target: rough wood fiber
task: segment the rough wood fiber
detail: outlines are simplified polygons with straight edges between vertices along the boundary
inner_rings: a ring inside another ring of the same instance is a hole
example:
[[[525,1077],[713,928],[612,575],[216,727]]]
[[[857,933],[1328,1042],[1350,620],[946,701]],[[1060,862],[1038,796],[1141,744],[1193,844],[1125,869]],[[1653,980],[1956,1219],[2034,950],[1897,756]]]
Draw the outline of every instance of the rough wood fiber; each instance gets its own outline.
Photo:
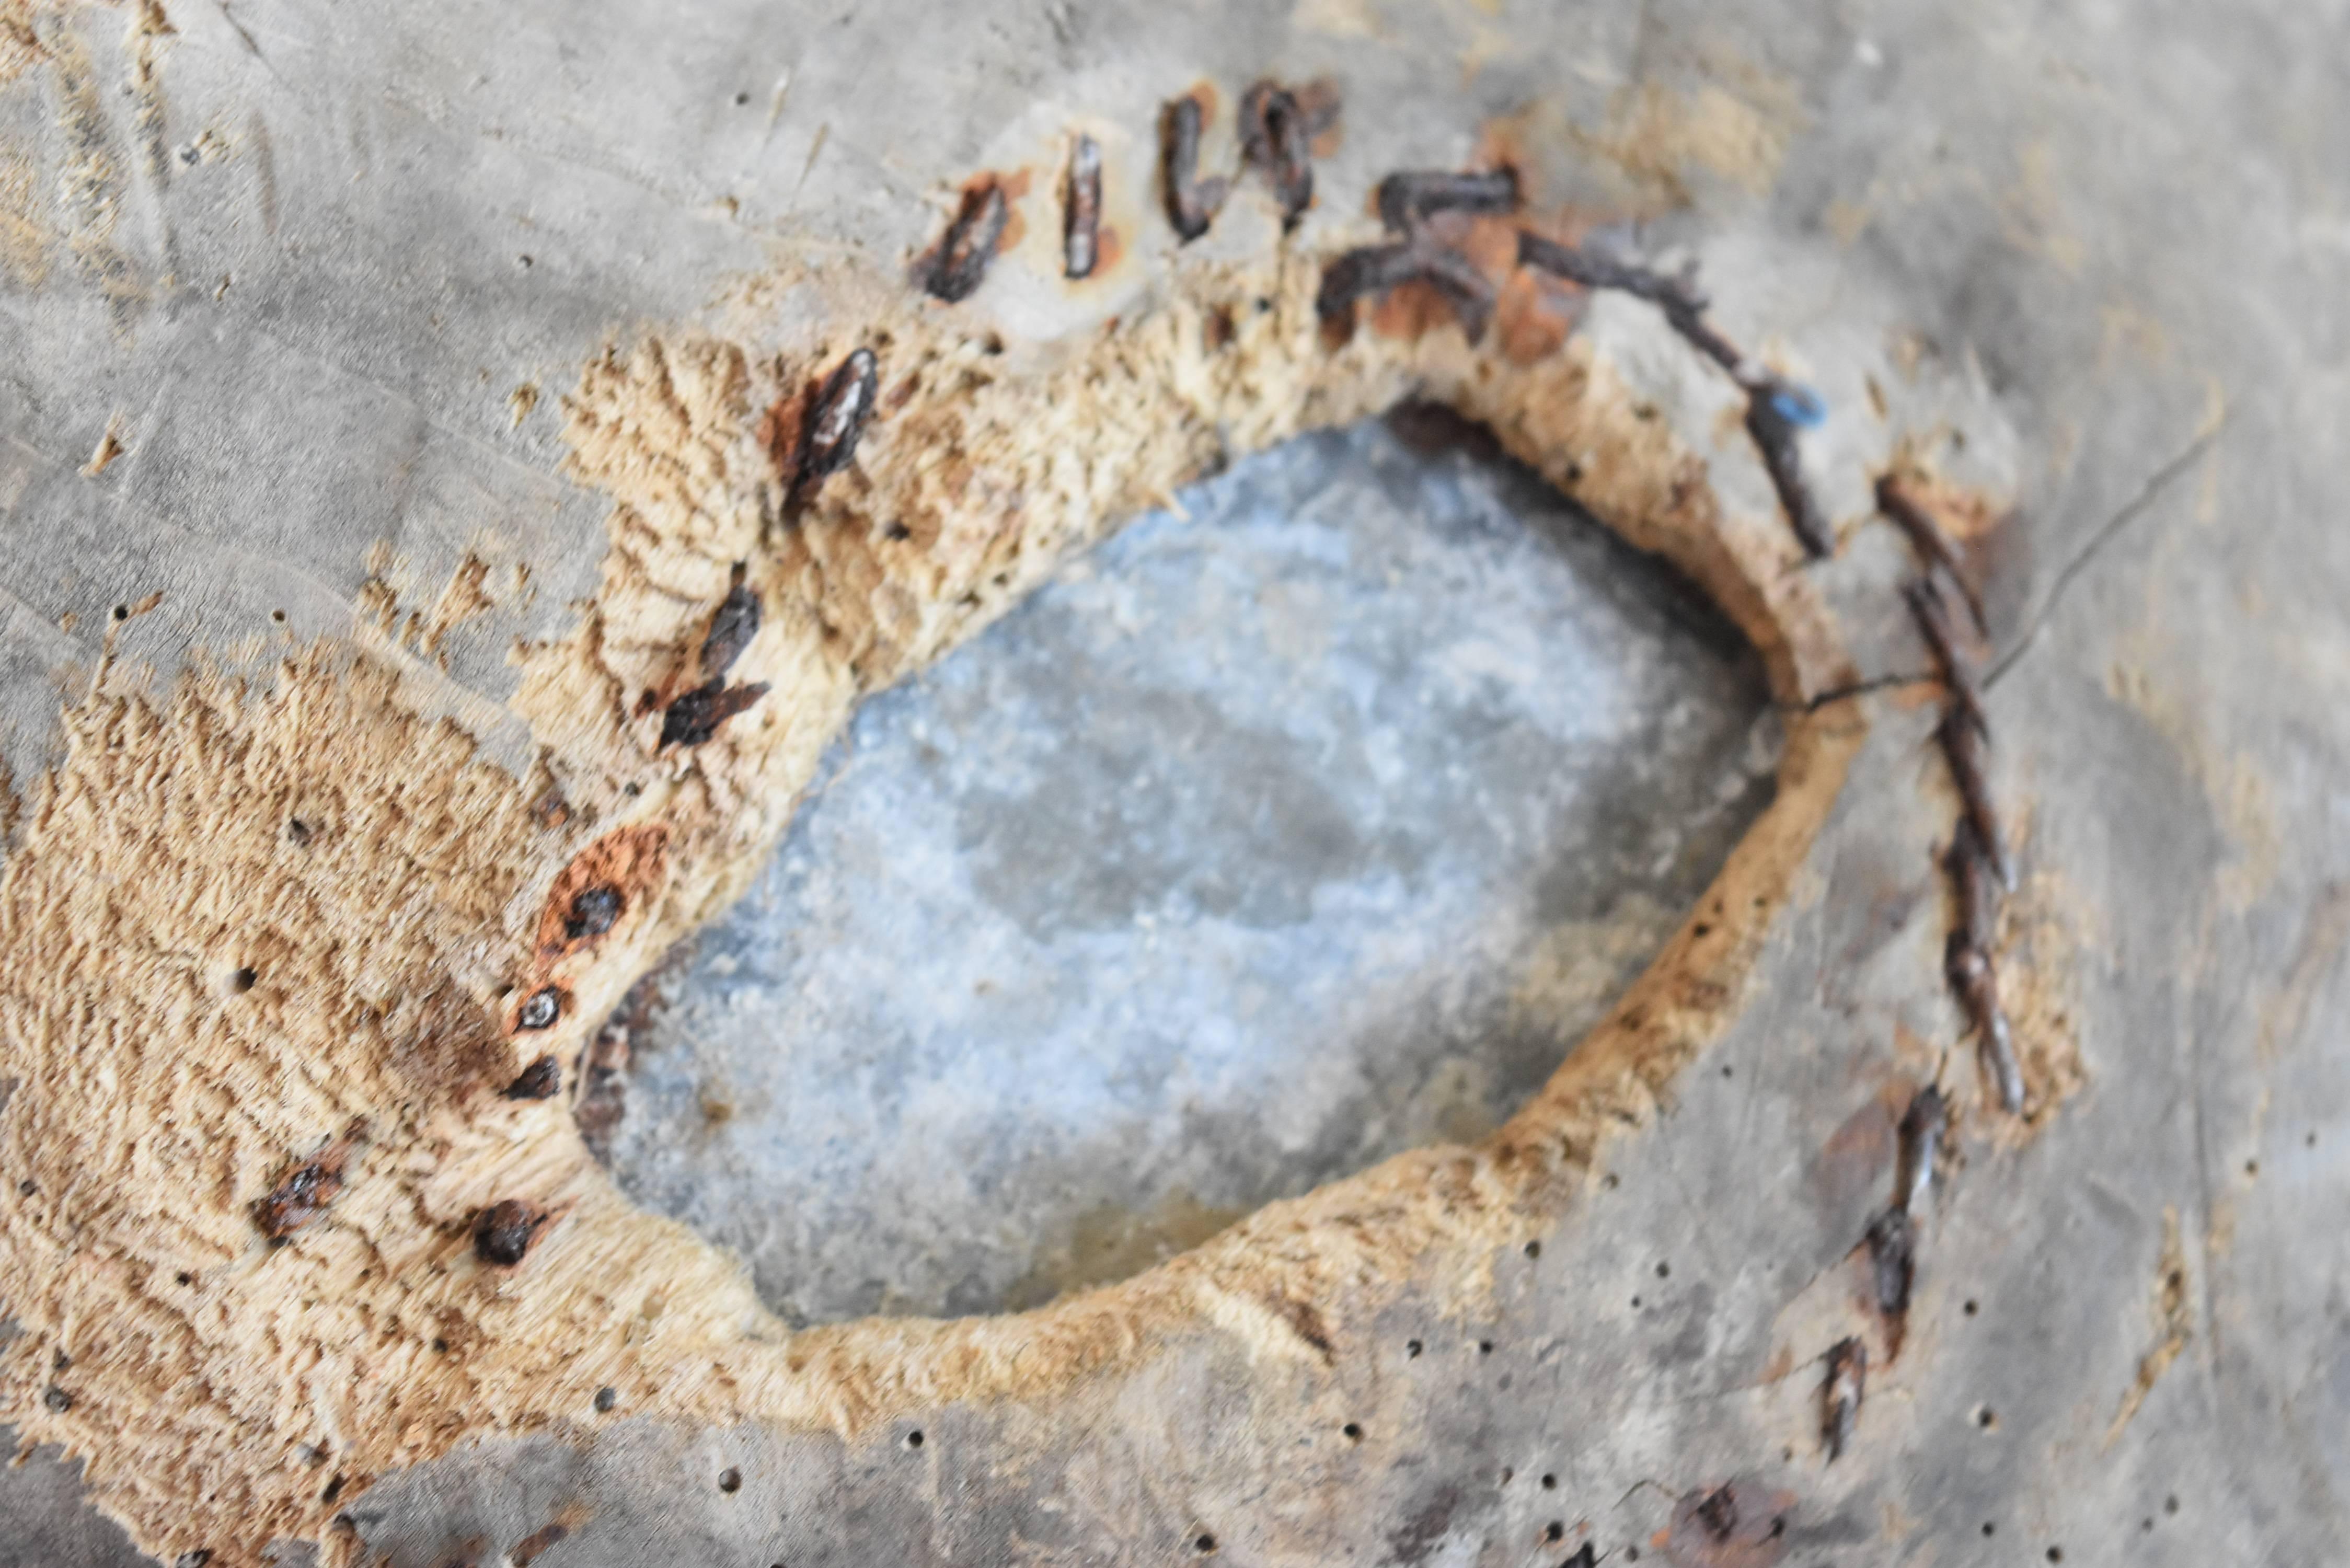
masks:
[[[2293,152],[2230,165],[2251,240],[2165,272],[2212,75],[2134,63],[2101,23],[1966,30],[1893,7],[1856,41],[1843,22],[1743,11],[1407,20],[1317,3],[1291,18],[1136,15],[1113,52],[1168,60],[1129,101],[1085,87],[1084,25],[1061,12],[1020,37],[1061,64],[1014,74],[971,67],[984,17],[866,16],[891,48],[949,82],[924,186],[1031,161],[1041,126],[1095,125],[1114,178],[1158,102],[1202,78],[1345,67],[1351,94],[1392,109],[1451,108],[1445,148],[1351,120],[1288,246],[1242,202],[1230,247],[1124,296],[1086,324],[1013,288],[963,317],[912,306],[902,266],[943,213],[889,191],[893,150],[868,119],[816,178],[828,210],[881,214],[795,233],[795,261],[691,328],[727,270],[774,270],[733,234],[683,269],[683,302],[612,265],[569,308],[622,345],[592,365],[565,404],[575,471],[608,498],[609,525],[579,551],[502,549],[571,502],[436,428],[488,331],[338,337],[338,312],[265,294],[270,341],[221,363],[320,365],[342,436],[429,404],[399,472],[463,521],[369,563],[365,486],[328,487],[262,430],[209,467],[191,409],[238,405],[234,375],[170,399],[216,270],[227,297],[273,287],[265,247],[171,201],[172,161],[255,175],[251,233],[274,235],[345,174],[305,150],[342,145],[323,125],[271,141],[244,117],[331,55],[288,13],[0,10],[0,58],[36,239],[6,251],[18,359],[10,515],[74,559],[71,590],[12,585],[10,753],[19,780],[1,909],[1,1156],[28,1187],[0,1217],[1,1410],[30,1439],[85,1456],[97,1501],[157,1550],[257,1561],[274,1537],[311,1537],[330,1559],[516,1554],[559,1524],[577,1561],[642,1561],[723,1542],[748,1560],[1515,1560],[1637,1543],[1673,1561],[2148,1550],[2304,1555],[2339,1521],[2339,1442],[2278,1410],[2288,1370],[2339,1366],[2338,1249],[2310,1241],[2340,1075],[2315,1051],[2338,986],[2341,877],[2320,784],[2339,768],[2329,514],[2314,467],[2339,395],[2288,409],[2265,382],[2304,370],[2333,318],[2338,179]],[[1996,417],[1964,398],[1962,478],[2024,500],[2028,524],[1988,531],[2002,665],[1996,780],[2014,801],[2026,892],[2011,909],[2010,1002],[2039,1096],[2027,1136],[1968,1113],[1942,990],[1934,851],[1956,804],[1901,687],[1800,714],[1779,800],[1649,977],[1517,1120],[1480,1150],[1426,1150],[1295,1203],[1125,1286],[998,1323],[860,1324],[785,1335],[709,1249],[629,1210],[585,1161],[559,1106],[498,1092],[539,1049],[573,1047],[663,943],[737,888],[860,691],[928,659],[1076,546],[1225,453],[1425,389],[1489,421],[1638,543],[1668,550],[1721,600],[1770,659],[1784,699],[1923,667],[1875,607],[1894,603],[1866,471],[1936,422],[1903,403],[1901,361],[1957,366],[1942,382],[1999,391]],[[1866,344],[1814,337],[1814,373],[1865,407],[1864,381],[1897,401],[1872,440],[1830,441],[1826,493],[1846,555],[1809,574],[1676,364],[1595,309],[1589,335],[1517,364],[1523,333],[1472,357],[1449,327],[1328,354],[1313,325],[1315,259],[1369,235],[1347,205],[1379,167],[1455,161],[1533,73],[1595,72],[1605,91],[1562,90],[1525,130],[1544,180],[1604,169],[1612,211],[1688,199],[1731,235],[1711,259],[1862,240],[1918,330],[1888,346],[1883,294],[1838,298]],[[1898,1357],[1857,1302],[1893,1119],[1938,1073],[1961,1106],[1960,1188],[1929,1225],[1929,1250]],[[774,431],[857,342],[886,334],[886,407],[801,531],[776,529]],[[641,694],[672,689],[739,560],[770,614],[734,675],[771,692],[691,756],[660,750]],[[2308,37],[2257,14],[2202,42],[2338,145]],[[247,1206],[331,1141],[349,1137],[341,1194],[283,1249],[260,1240]],[[1817,1357],[1871,1336],[1858,1450],[1822,1471]],[[584,855],[630,881],[630,913],[598,942],[549,952]],[[424,166],[463,170],[464,97],[389,71]],[[518,1195],[556,1219],[517,1269],[482,1266],[470,1220]],[[2210,398],[2265,435],[2259,462],[2223,468]],[[2074,569],[2133,522],[2158,540],[2117,578]],[[176,38],[217,49],[168,136]],[[2221,520],[2255,509],[2297,558],[2250,560]],[[393,282],[401,307],[478,321],[466,276],[436,295]],[[655,59],[623,13],[576,36],[614,59]],[[484,376],[497,421],[571,383]],[[826,111],[894,99],[804,62]],[[87,524],[99,495],[143,521],[109,552]],[[512,1035],[521,1003],[553,987],[565,1009],[549,1033]],[[528,642],[504,689],[468,628]],[[239,649],[282,584],[296,632]],[[573,232],[656,233],[682,198]],[[787,147],[804,185],[831,123],[816,116]],[[248,571],[176,569],[234,537]],[[510,234],[452,253],[519,267]],[[1782,192],[1763,225],[1722,190]],[[2296,304],[2293,332],[2241,301]]]
[[[73,713],[66,761],[41,793],[0,888],[0,941],[30,968],[72,982],[7,1004],[13,1075],[41,1086],[7,1122],[5,1159],[36,1184],[7,1231],[11,1417],[99,1456],[91,1477],[157,1545],[328,1532],[313,1452],[348,1485],[491,1433],[523,1433],[616,1386],[637,1411],[708,1421],[822,1422],[850,1437],[920,1402],[1036,1394],[1142,1351],[1161,1324],[1206,1314],[1258,1344],[1302,1336],[1267,1301],[1335,1302],[1452,1238],[1508,1239],[1574,1188],[1611,1113],[1636,1122],[1722,1012],[1841,776],[1852,720],[1832,713],[1798,726],[1778,805],[1709,902],[1712,931],[1685,942],[1489,1153],[1409,1159],[1253,1222],[1159,1275],[1004,1323],[871,1325],[785,1338],[751,1299],[733,1265],[686,1233],[632,1210],[588,1160],[562,1107],[495,1096],[540,1049],[568,1056],[651,956],[727,898],[754,867],[856,693],[951,645],[1076,546],[1198,468],[1213,430],[1237,446],[1372,410],[1411,384],[1450,395],[1554,471],[1578,453],[1599,508],[1745,607],[1802,589],[1768,518],[1749,524],[1743,576],[1690,459],[1627,411],[1585,351],[1521,368],[1470,357],[1455,335],[1322,355],[1305,303],[1313,269],[1303,262],[1212,304],[1171,306],[1059,373],[1024,381],[974,370],[976,345],[923,341],[910,318],[844,335],[838,346],[889,337],[896,410],[869,437],[861,485],[779,534],[758,410],[787,393],[756,382],[730,344],[650,345],[591,369],[571,413],[581,470],[619,494],[605,585],[575,639],[533,654],[517,705],[533,718],[565,821],[551,827],[532,784],[476,762],[454,724],[419,722],[369,664],[317,653],[284,667],[267,695],[190,675],[166,704],[104,691]],[[632,694],[668,680],[741,560],[775,610],[739,667],[775,694],[687,760],[666,758]],[[245,1204],[350,1125],[360,1147],[326,1217],[274,1248],[246,1220]],[[512,1275],[469,1256],[472,1215],[518,1194],[558,1215]],[[574,894],[607,865],[640,914],[593,944],[549,941]],[[1274,296],[1211,362],[1200,323],[1262,289]],[[567,999],[555,1029],[518,1029],[521,1002],[552,985]],[[69,1407],[41,1407],[48,1357],[72,1344]],[[1792,691],[1803,660],[1771,620],[1750,619]]]
[[[90,1451],[99,1493],[158,1547],[330,1534],[321,1470],[352,1487],[470,1438],[527,1433],[614,1386],[638,1412],[709,1422],[822,1423],[850,1438],[922,1402],[1033,1396],[1142,1353],[1165,1325],[1207,1317],[1263,1349],[1316,1340],[1279,1303],[1336,1303],[1474,1236],[1502,1245],[1575,1189],[1611,1116],[1633,1126],[1721,1017],[1841,778],[1855,720],[1835,708],[1797,725],[1777,805],[1711,897],[1700,926],[1490,1150],[1409,1158],[1258,1219],[1150,1278],[1002,1323],[865,1325],[789,1337],[753,1302],[734,1264],[680,1229],[634,1211],[592,1165],[562,1107],[496,1094],[542,1050],[567,1058],[653,957],[740,890],[857,697],[953,646],[1086,543],[1223,455],[1375,411],[1409,390],[1453,403],[1716,596],[1764,652],[1780,691],[1798,700],[1850,675],[1774,516],[1724,518],[1694,457],[1664,422],[1640,417],[1586,341],[1526,358],[1470,349],[1456,327],[1325,347],[1312,306],[1318,256],[1293,251],[1253,268],[1201,268],[1158,308],[1032,368],[1007,368],[968,328],[912,306],[889,279],[831,278],[847,325],[760,368],[732,341],[652,338],[594,364],[567,404],[576,471],[616,497],[602,584],[572,638],[528,651],[515,703],[541,749],[538,776],[520,780],[476,760],[458,726],[415,718],[377,665],[319,647],[281,665],[266,691],[197,672],[151,699],[99,674],[0,880],[0,938],[16,961],[58,982],[6,999],[11,1075],[39,1086],[7,1121],[0,1158],[35,1184],[6,1228],[0,1290],[16,1319],[5,1410],[30,1435]],[[770,612],[732,673],[773,693],[690,754],[660,748],[660,714],[638,695],[676,692],[737,564]],[[888,389],[855,464],[787,526],[783,462],[806,387],[858,345],[881,354]],[[348,1129],[358,1147],[324,1216],[273,1246],[246,1217],[252,1200]],[[471,1255],[472,1217],[516,1196],[556,1215],[512,1273]],[[379,631],[427,655],[484,577],[469,559],[427,618],[379,597]],[[631,913],[594,942],[558,940],[572,898],[608,877]],[[563,1009],[553,1028],[528,1028],[525,1003],[552,989]],[[45,1368],[69,1343],[76,1369],[60,1384]]]

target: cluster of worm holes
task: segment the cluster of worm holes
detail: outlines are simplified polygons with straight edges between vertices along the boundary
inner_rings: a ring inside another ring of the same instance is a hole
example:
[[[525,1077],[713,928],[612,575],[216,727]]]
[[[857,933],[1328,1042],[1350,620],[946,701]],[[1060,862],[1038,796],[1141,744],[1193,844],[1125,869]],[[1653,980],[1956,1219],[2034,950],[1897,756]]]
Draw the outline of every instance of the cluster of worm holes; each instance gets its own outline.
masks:
[[[1959,903],[1945,966],[2005,1110],[2021,1113],[2023,1090],[1989,957],[2002,896],[2015,885],[1981,758],[1989,735],[1972,662],[1957,636],[1942,584],[1957,588],[1980,635],[1988,636],[1980,598],[1932,512],[1898,476],[1878,480],[1877,509],[1908,535],[1926,570],[1904,592],[1950,693],[1937,736],[1964,805],[1945,860]],[[1357,302],[1415,281],[1433,286],[1472,342],[1482,338],[1496,297],[1492,282],[1430,223],[1438,213],[1510,213],[1521,204],[1517,171],[1507,166],[1465,171],[1401,171],[1381,181],[1375,204],[1393,241],[1345,253],[1326,265],[1316,304],[1331,345],[1352,334]],[[1517,262],[1586,289],[1614,289],[1657,305],[1673,331],[1727,373],[1747,394],[1746,427],[1761,452],[1795,538],[1815,560],[1834,554],[1834,534],[1803,482],[1796,432],[1823,417],[1818,398],[1736,348],[1704,319],[1708,302],[1689,270],[1673,275],[1521,232]],[[712,613],[694,660],[699,680],[671,695],[646,694],[663,717],[658,749],[699,746],[769,691],[765,683],[729,684],[725,675],[759,628],[763,608],[738,566],[730,590]],[[1325,82],[1295,88],[1266,80],[1252,86],[1239,106],[1243,171],[1262,173],[1292,229],[1314,199],[1310,140],[1336,119],[1337,94]],[[872,348],[857,348],[807,396],[795,441],[779,457],[786,521],[797,521],[827,477],[848,465],[875,408],[879,363]],[[1867,1240],[1893,1355],[1913,1282],[1916,1210],[1930,1189],[1935,1151],[1948,1127],[1940,1090],[1928,1086],[1903,1116],[1896,1200],[1871,1223]],[[972,182],[947,232],[913,266],[916,286],[944,302],[966,299],[982,285],[1009,222],[1009,192],[991,175]],[[1205,105],[1196,93],[1166,104],[1160,121],[1163,210],[1182,243],[1205,234],[1234,182],[1196,169]],[[279,1245],[331,1203],[363,1127],[356,1124],[251,1206],[257,1228]],[[1076,137],[1063,188],[1066,276],[1087,277],[1100,259],[1101,159],[1097,142]],[[470,1224],[476,1258],[494,1268],[518,1265],[548,1215],[532,1203],[508,1198],[480,1210]],[[1866,1353],[1856,1338],[1830,1350],[1822,1428],[1831,1463],[1849,1438],[1864,1395]],[[598,886],[576,896],[564,929],[573,941],[602,934],[622,910],[619,889]],[[545,1032],[561,1020],[567,994],[548,986],[523,1000],[514,1016],[517,1032]],[[504,1092],[509,1099],[541,1099],[560,1091],[561,1064],[541,1055]],[[242,965],[227,980],[232,993],[250,992],[259,976]],[[301,817],[287,821],[287,840],[307,846],[315,829]],[[617,1408],[618,1390],[605,1386],[592,1398],[598,1414]],[[54,1411],[70,1407],[72,1396],[53,1384],[44,1397]],[[722,1492],[739,1491],[743,1474],[731,1465],[718,1478]],[[1201,1555],[1216,1552],[1218,1538],[1203,1530],[1191,1542]],[[1357,1422],[1340,1428],[1350,1444],[1364,1439]],[[1593,1561],[1590,1543],[1561,1568]],[[1544,1540],[1562,1540],[1564,1522],[1549,1522]],[[915,1428],[902,1441],[920,1450],[925,1435]],[[338,1475],[322,1498],[331,1503],[342,1486]],[[127,622],[130,607],[116,605],[111,618]]]

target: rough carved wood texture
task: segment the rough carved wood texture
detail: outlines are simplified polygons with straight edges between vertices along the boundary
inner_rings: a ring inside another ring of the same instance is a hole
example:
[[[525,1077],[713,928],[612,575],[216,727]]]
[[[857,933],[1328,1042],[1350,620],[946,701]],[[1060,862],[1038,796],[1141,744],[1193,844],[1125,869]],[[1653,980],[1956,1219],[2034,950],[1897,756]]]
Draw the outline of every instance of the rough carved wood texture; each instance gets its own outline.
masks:
[[[5,952],[0,1415],[80,1459],[94,1501],[163,1556],[642,1561],[1557,1561],[1581,1544],[1697,1564],[1812,1559],[2321,1560],[2342,1521],[2344,1085],[2329,1024],[2340,987],[2339,458],[2344,109],[2324,18],[2284,7],[2199,17],[1657,6],[1399,10],[1318,1],[1293,11],[1128,7],[442,8],[366,18],[281,6],[0,9],[0,265],[7,269],[5,719],[14,800],[0,913]],[[1416,391],[1456,402],[1638,544],[1673,556],[1760,645],[1786,701],[1926,668],[1892,592],[1908,557],[1866,497],[1897,448],[2020,511],[1982,540],[2005,666],[1987,698],[2025,879],[2002,944],[2034,1114],[2019,1125],[1987,1111],[1939,974],[1951,796],[1917,684],[1832,701],[1797,720],[1779,797],[1659,965],[1494,1140],[1412,1155],[1255,1218],[1153,1274],[1014,1319],[782,1332],[717,1252],[617,1198],[556,1106],[499,1093],[542,1047],[568,1051],[663,946],[739,889],[855,696],[951,647],[1076,548],[1211,462]],[[1804,568],[1733,415],[1654,323],[1602,303],[1564,345],[1502,329],[1478,352],[1408,301],[1333,352],[1312,317],[1321,259],[1377,232],[1364,203],[1386,171],[1464,164],[1482,147],[1515,150],[1544,222],[1645,216],[1701,254],[1727,325],[1824,389],[1837,414],[1809,451],[1841,554]],[[1256,179],[1179,255],[1150,185],[1159,104],[1204,79],[1228,106],[1263,75],[1338,81],[1350,107],[1294,234]],[[1937,1072],[1958,1100],[1957,1167],[1925,1224],[1918,1291],[1898,1353],[1866,1309],[1864,1231],[1890,1195],[1892,1121]],[[862,342],[881,348],[884,415],[790,531],[773,452],[810,385]],[[735,672],[771,694],[687,756],[639,697],[674,691],[739,560],[771,600]],[[1030,171],[1003,261],[966,302],[924,305],[904,281],[975,173]],[[1072,130],[1097,138],[1117,259],[1071,285],[1044,195]],[[565,868],[590,853],[639,879],[611,931],[575,946],[544,936]],[[335,1140],[348,1140],[328,1214],[269,1249],[249,1206]],[[1820,1462],[1823,1358],[1848,1334],[1870,1344],[1868,1397],[1846,1458]],[[474,1211],[520,1196],[554,1216],[518,1267],[476,1256]],[[561,1023],[515,1035],[527,999],[554,991]]]

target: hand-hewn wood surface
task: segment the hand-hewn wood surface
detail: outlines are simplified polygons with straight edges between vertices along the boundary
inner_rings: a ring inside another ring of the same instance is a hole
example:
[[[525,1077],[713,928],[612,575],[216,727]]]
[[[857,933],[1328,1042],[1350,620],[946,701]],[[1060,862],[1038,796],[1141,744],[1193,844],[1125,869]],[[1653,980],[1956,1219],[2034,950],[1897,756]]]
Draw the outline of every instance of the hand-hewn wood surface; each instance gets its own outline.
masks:
[[[1461,163],[1490,120],[1518,111],[1559,201],[1659,213],[1652,236],[1694,244],[1727,318],[1831,379],[1887,360],[1986,389],[2021,504],[1992,560],[1994,764],[2023,867],[2008,970],[2020,1034],[2077,1051],[2080,1083],[2022,1130],[1970,1102],[1923,1233],[1917,1297],[1897,1359],[1876,1357],[1853,1446],[1824,1465],[1817,1400],[1829,1345],[1866,1324],[1862,1235],[1893,1188],[1892,1120],[1948,1049],[1975,1094],[1942,978],[1940,849],[1954,809],[1917,687],[1866,697],[1866,735],[1732,1023],[1538,1241],[1494,1254],[1477,1311],[1407,1286],[1312,1334],[1203,1325],[1040,1400],[950,1403],[857,1435],[593,1413],[388,1474],[339,1498],[361,1542],[407,1565],[489,1560],[560,1521],[543,1563],[710,1561],[1558,1563],[1580,1545],[1682,1563],[2324,1562],[2337,1555],[2350,1480],[2350,1076],[2340,1046],[2350,859],[2336,779],[2350,775],[2339,434],[2350,419],[2350,75],[2335,19],[2311,6],[2039,8],[1470,5],[1003,6],[447,6],[378,13],[183,4],[0,12],[0,727],[22,823],[122,604],[118,659],[157,672],[284,635],[349,637],[390,544],[406,601],[429,601],[471,554],[531,581],[447,632],[441,662],[379,636],[412,700],[517,770],[535,756],[508,648],[566,633],[603,559],[609,498],[567,477],[556,402],[607,339],[697,318],[723,291],[789,258],[893,267],[934,234],[953,182],[1079,113],[1149,138],[1159,101],[1204,78],[1230,101],[1260,75],[1342,83],[1346,139],[1317,168],[1326,208],[1358,202],[1388,168]],[[48,1451],[0,1476],[0,1563],[105,1563],[131,1555]],[[1899,536],[1842,501],[1843,554],[1817,574],[1867,675],[1926,668],[1892,607]],[[1000,302],[1014,337],[1051,329],[1051,299]],[[68,1378],[46,1360],[8,1385],[30,1402]],[[250,1561],[266,1542],[219,1542],[214,1562]],[[57,1085],[17,1082],[5,1117]],[[16,971],[16,995],[73,981]]]

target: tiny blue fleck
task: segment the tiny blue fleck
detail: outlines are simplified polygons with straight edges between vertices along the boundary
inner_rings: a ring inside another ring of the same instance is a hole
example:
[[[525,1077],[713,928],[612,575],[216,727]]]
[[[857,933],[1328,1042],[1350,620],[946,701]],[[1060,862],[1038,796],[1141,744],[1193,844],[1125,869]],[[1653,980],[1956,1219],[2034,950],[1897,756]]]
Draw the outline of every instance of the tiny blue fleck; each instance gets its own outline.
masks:
[[[1826,405],[1816,392],[1808,388],[1792,383],[1782,382],[1775,385],[1771,394],[1773,406],[1782,418],[1801,428],[1815,428],[1823,422],[1826,414]]]

